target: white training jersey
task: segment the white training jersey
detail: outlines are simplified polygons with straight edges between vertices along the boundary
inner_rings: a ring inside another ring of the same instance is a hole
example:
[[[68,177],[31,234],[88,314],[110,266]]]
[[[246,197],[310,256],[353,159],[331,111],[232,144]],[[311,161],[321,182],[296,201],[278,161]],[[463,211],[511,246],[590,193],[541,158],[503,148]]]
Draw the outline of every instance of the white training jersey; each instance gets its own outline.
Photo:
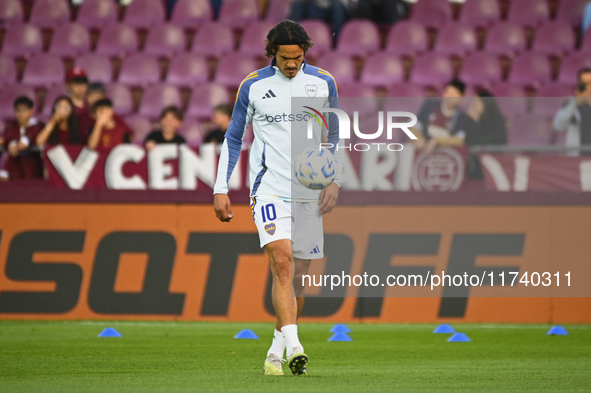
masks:
[[[292,97],[313,97],[316,102],[321,101],[320,107],[338,107],[337,96],[337,87],[333,77],[326,71],[303,62],[297,74],[292,78],[287,78],[273,62],[271,65],[249,74],[241,84],[238,91],[230,125],[226,133],[219,161],[214,193],[227,194],[229,180],[240,154],[244,132],[253,123],[254,138],[249,157],[249,179],[251,196],[262,195],[270,195],[290,200],[318,200],[320,191],[307,189],[292,177],[293,163],[292,151],[297,152],[308,146],[314,145],[318,146],[321,141],[321,128],[315,127],[314,137],[311,141],[304,138],[292,138],[292,125],[296,122],[307,124],[302,113],[292,113]],[[327,142],[336,147],[339,139],[338,120],[327,123],[328,127]],[[338,162],[338,174],[334,182],[340,187],[342,163]],[[300,143],[301,147],[293,146]]]

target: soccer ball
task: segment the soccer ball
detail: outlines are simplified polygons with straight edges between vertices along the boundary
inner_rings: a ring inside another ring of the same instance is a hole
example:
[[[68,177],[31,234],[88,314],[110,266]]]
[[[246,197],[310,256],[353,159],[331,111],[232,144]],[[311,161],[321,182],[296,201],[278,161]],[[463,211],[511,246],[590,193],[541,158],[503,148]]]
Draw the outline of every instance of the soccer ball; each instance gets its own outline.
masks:
[[[302,151],[296,158],[294,168],[295,176],[301,184],[310,189],[319,190],[323,189],[330,185],[336,177],[337,171],[337,164],[333,155],[328,149],[324,148],[319,149],[317,146],[312,146]]]

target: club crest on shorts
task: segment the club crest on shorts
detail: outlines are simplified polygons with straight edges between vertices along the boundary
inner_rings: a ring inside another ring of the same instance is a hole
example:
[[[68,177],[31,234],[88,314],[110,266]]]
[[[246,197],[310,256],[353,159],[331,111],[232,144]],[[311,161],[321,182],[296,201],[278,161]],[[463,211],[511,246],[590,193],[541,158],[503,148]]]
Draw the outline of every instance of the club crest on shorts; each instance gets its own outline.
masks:
[[[276,225],[273,223],[271,223],[266,225],[265,224],[264,228],[267,233],[272,236],[274,234],[276,230]]]
[[[311,85],[309,84],[305,86],[306,95],[307,94],[310,98],[314,98],[317,94],[318,90],[318,87],[315,85]]]

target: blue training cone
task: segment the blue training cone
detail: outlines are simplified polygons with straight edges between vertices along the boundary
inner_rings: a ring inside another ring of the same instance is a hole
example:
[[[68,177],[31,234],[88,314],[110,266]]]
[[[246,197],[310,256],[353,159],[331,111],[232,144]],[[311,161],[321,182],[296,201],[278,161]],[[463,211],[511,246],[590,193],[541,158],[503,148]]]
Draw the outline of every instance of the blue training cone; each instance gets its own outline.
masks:
[[[235,339],[258,339],[258,337],[253,331],[248,329],[244,329],[234,336]]]
[[[98,337],[122,337],[122,336],[118,331],[113,328],[106,328],[100,333],[99,333]]]
[[[455,333],[446,341],[449,342],[470,342],[471,340],[463,333]]]
[[[561,326],[553,326],[547,333],[547,335],[568,335],[568,333],[566,329]]]
[[[329,342],[338,341],[342,341],[349,342],[353,340],[345,333],[343,332],[341,333],[337,333],[333,334],[333,336],[328,339]]]
[[[455,333],[455,331],[453,327],[451,325],[447,324],[441,324],[432,332],[435,333]]]
[[[351,331],[346,325],[342,324],[337,324],[329,331],[332,333],[351,333]]]

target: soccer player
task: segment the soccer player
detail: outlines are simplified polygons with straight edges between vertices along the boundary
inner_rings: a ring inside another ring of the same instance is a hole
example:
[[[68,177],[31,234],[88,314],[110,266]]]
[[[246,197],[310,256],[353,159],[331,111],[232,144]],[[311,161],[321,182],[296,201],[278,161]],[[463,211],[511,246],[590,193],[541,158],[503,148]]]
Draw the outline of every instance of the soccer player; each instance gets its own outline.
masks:
[[[306,89],[314,89],[314,97],[321,97],[326,102],[335,101],[328,98],[337,97],[336,83],[330,73],[307,64],[304,60],[305,52],[314,44],[300,24],[287,19],[279,23],[269,31],[266,40],[266,55],[273,58],[271,65],[253,72],[246,77],[239,88],[231,120],[221,152],[214,192],[214,207],[217,217],[224,222],[229,222],[233,217],[228,191],[228,181],[239,157],[244,131],[253,122],[254,138],[249,159],[251,206],[261,245],[269,256],[273,280],[272,293],[273,304],[277,317],[273,340],[263,367],[265,375],[283,375],[282,368],[283,352],[287,354],[289,368],[294,376],[307,374],[308,358],[298,337],[297,320],[301,313],[304,303],[301,275],[306,274],[311,260],[323,258],[322,215],[330,212],[337,202],[340,185],[340,173],[331,185],[320,192],[308,189],[292,180],[291,137],[292,125],[290,119],[292,97],[307,97]],[[331,122],[329,127],[328,142],[336,146],[338,139],[338,122]],[[295,283],[299,286],[292,297],[292,276]]]

